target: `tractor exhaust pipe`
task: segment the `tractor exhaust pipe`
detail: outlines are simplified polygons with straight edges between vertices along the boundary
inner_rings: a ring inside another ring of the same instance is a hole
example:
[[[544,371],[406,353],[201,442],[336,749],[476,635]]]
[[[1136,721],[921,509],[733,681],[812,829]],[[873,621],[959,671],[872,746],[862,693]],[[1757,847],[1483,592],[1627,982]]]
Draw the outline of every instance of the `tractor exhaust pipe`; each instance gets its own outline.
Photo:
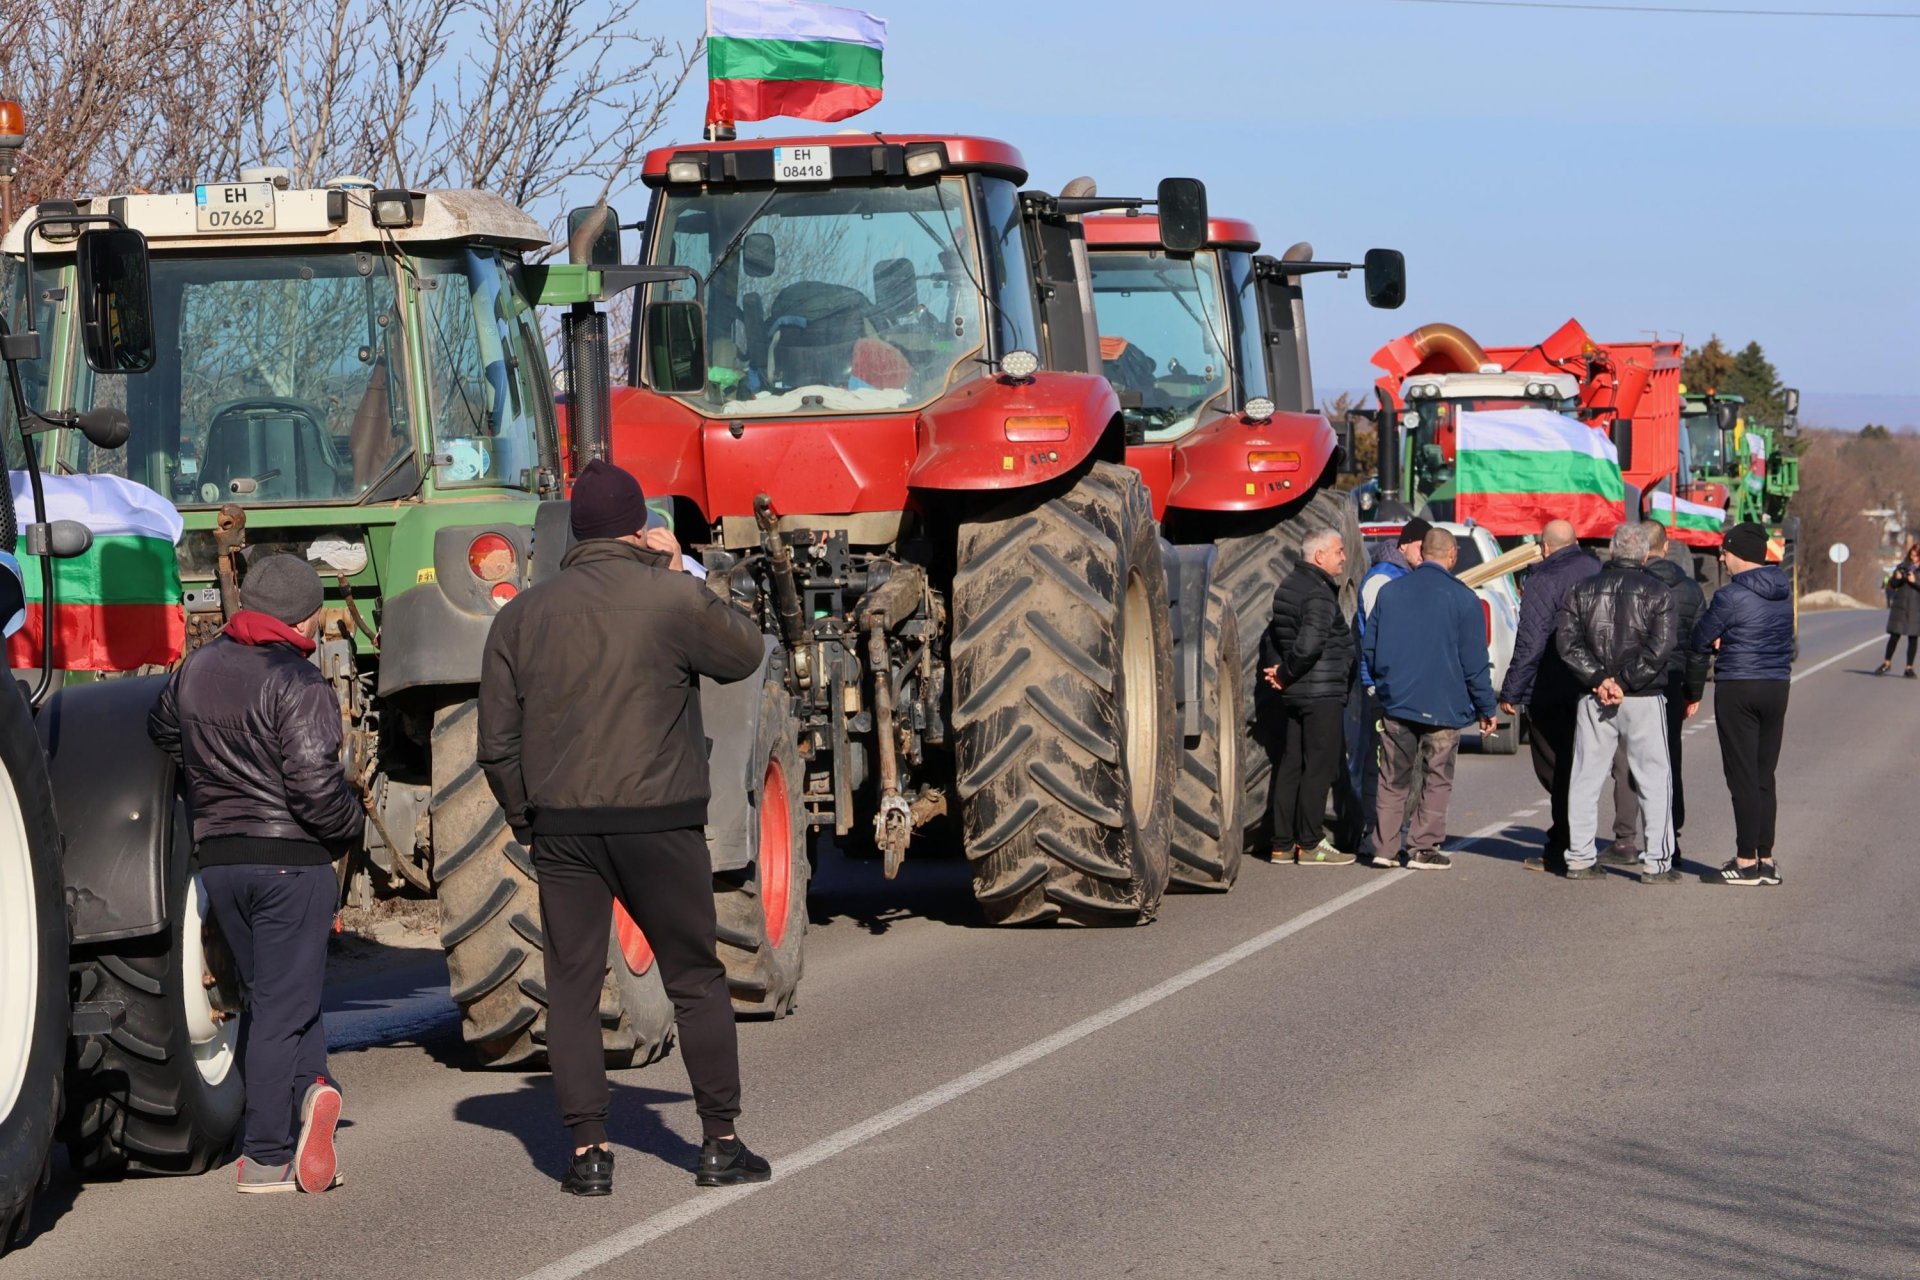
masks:
[[[611,380],[609,330],[606,315],[591,303],[574,303],[561,320],[568,379],[570,474],[576,476],[593,460],[608,458],[611,411]],[[568,255],[571,263],[591,265],[591,247],[608,214],[604,204],[596,207],[597,218],[590,218],[569,238]]]

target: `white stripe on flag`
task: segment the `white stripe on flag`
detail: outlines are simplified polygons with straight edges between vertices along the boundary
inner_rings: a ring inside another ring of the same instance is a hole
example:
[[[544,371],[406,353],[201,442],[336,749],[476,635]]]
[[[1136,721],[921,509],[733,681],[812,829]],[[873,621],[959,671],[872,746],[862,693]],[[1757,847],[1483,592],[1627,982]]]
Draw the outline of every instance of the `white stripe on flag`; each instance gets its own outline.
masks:
[[[1617,463],[1617,450],[1604,432],[1579,421],[1545,409],[1512,409],[1508,410],[1464,411],[1457,415],[1457,446],[1460,451],[1573,452]]]
[[[184,522],[175,507],[152,489],[111,474],[42,477],[50,520],[74,520],[87,526],[96,537],[131,535],[165,539],[177,545],[183,532]],[[36,516],[27,474],[23,470],[8,472],[19,524],[35,523]]]
[[[1717,523],[1724,523],[1725,513],[1721,508],[1676,499],[1671,495],[1659,490],[1652,495],[1652,505],[1654,509],[1711,520]]]
[[[790,0],[710,0],[710,35],[725,38],[782,40],[829,40],[861,44],[884,50],[886,38],[886,21],[862,10]]]

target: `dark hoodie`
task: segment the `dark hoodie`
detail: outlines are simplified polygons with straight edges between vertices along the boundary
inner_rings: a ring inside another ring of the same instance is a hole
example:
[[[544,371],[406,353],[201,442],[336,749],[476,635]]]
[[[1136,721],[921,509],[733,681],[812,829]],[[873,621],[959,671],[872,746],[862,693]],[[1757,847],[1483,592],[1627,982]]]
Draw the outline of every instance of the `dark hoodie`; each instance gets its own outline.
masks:
[[[1670,698],[1678,696],[1690,703],[1699,701],[1703,696],[1708,668],[1708,656],[1690,649],[1688,641],[1705,608],[1705,597],[1700,587],[1680,564],[1664,556],[1647,562],[1647,569],[1665,585],[1674,598],[1679,643],[1675,646],[1667,667],[1667,693]]]
[[[1706,612],[1692,632],[1691,647],[1698,652],[1715,654],[1715,681],[1758,680],[1788,680],[1797,650],[1790,583],[1778,565],[1764,565],[1742,572],[1716,592]]]

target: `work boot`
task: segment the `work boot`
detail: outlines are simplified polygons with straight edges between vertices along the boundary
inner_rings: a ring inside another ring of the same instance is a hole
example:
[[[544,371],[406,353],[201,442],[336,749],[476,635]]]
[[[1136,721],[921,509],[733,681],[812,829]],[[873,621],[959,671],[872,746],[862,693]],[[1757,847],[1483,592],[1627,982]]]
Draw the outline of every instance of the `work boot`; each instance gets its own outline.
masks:
[[[1601,865],[1623,867],[1639,867],[1642,862],[1642,855],[1637,849],[1616,843],[1599,855],[1598,861]]]
[[[1682,872],[1674,867],[1662,872],[1642,871],[1638,879],[1641,884],[1656,885],[1677,884],[1683,881],[1684,877]]]
[[[1453,863],[1450,855],[1437,851],[1428,851],[1410,855],[1407,864],[1408,868],[1417,870],[1450,869]]]
[[[1296,859],[1297,865],[1335,866],[1352,864],[1357,860],[1355,855],[1341,851],[1323,837],[1320,842],[1311,848],[1302,847],[1297,851]]]
[[[319,1194],[339,1184],[335,1141],[335,1131],[341,1114],[342,1096],[338,1088],[321,1078],[306,1090],[301,1109],[301,1123],[293,1161],[300,1190],[310,1194]]]
[[[1564,879],[1576,881],[1599,881],[1607,878],[1605,871],[1597,863],[1578,867],[1568,866],[1562,874]]]
[[[695,1183],[701,1187],[717,1187],[769,1181],[772,1167],[768,1161],[752,1152],[737,1136],[729,1139],[707,1138],[703,1144]]]
[[[561,1189],[570,1194],[583,1197],[598,1197],[611,1195],[613,1181],[614,1153],[606,1147],[592,1146],[585,1151],[574,1154],[568,1171],[561,1181]]]
[[[241,1193],[265,1193],[296,1192],[301,1189],[294,1177],[292,1164],[276,1165],[264,1165],[244,1157],[239,1161],[236,1190]]]

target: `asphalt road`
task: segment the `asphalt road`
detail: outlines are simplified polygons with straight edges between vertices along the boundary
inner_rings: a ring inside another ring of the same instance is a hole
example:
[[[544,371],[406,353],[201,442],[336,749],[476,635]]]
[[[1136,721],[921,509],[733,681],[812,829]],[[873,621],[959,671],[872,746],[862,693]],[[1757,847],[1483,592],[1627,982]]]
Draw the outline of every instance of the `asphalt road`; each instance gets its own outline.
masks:
[[[866,866],[830,866],[821,877],[800,1012],[789,1021],[742,1026],[748,1137],[781,1174],[758,1189],[697,1192],[687,1172],[699,1133],[678,1060],[615,1076],[618,1185],[611,1200],[575,1201],[555,1189],[566,1147],[544,1077],[465,1071],[436,957],[416,952],[333,993],[336,1070],[348,1093],[344,1188],[324,1197],[236,1197],[228,1170],[199,1179],[54,1186],[31,1245],[0,1263],[14,1277],[626,1277],[943,1276],[1635,1277],[1706,1276],[1911,1277],[1920,1273],[1920,905],[1910,773],[1920,754],[1920,682],[1869,679],[1880,613],[1809,615],[1783,762],[1779,889],[1645,888],[1623,877],[1577,884],[1522,871],[1545,809],[1525,758],[1463,757],[1454,795],[1455,869],[1442,874],[1250,865],[1231,895],[1173,897],[1146,930],[1001,932],[977,927],[960,865],[922,862],[890,886]],[[1732,830],[1707,704],[1687,743],[1689,869],[1728,857]]]

